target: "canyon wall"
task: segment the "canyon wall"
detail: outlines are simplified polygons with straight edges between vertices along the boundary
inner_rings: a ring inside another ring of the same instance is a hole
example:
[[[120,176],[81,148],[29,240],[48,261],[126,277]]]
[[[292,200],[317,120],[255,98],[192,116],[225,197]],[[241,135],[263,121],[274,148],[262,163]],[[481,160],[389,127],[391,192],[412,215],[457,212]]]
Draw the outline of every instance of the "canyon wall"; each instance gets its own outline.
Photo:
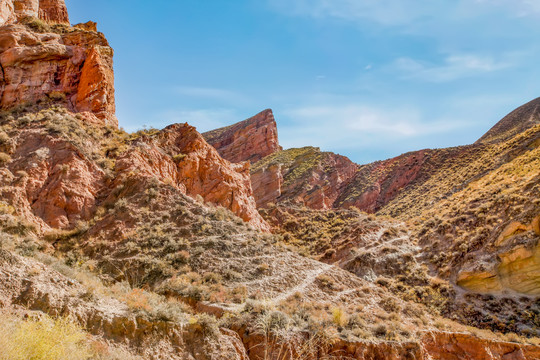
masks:
[[[42,33],[36,32],[23,25],[8,25],[0,28],[0,62],[2,70],[0,81],[0,109],[10,109],[20,105],[51,101],[64,104],[67,108],[75,112],[90,112],[99,118],[103,124],[117,127],[118,123],[115,114],[113,52],[104,36],[100,33],[71,28],[65,33],[46,32]]]
[[[0,26],[8,23],[12,23],[24,17],[32,17],[40,19],[47,22],[69,24],[69,18],[66,6],[64,0],[0,0]]]

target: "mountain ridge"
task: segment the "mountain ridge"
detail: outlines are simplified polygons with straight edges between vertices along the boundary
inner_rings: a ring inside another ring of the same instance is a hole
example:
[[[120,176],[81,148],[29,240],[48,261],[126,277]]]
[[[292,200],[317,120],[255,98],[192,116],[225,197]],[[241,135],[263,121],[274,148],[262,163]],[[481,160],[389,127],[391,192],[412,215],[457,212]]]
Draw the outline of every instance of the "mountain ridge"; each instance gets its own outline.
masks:
[[[0,0],[0,20],[9,22],[0,28],[0,61],[5,69],[0,87],[0,359],[36,358],[51,359],[294,360],[353,359],[426,360],[435,359],[537,360],[540,356],[540,303],[536,292],[540,285],[540,173],[540,125],[533,126],[504,141],[458,148],[413,152],[363,168],[345,157],[311,148],[281,150],[274,115],[269,109],[241,123],[204,135],[188,124],[173,124],[161,130],[147,129],[130,134],[117,126],[114,103],[113,51],[92,22],[69,27],[63,0]],[[354,206],[364,203],[378,209],[377,214],[364,213]],[[336,209],[348,200],[341,195],[352,194],[351,204]],[[373,190],[362,201],[363,187]]]
[[[395,209],[383,209],[400,197],[402,193],[422,186],[434,175],[443,180],[436,172],[446,167],[458,166],[462,158],[474,162],[480,157],[488,155],[498,144],[504,142],[534,126],[540,119],[540,97],[509,113],[473,144],[448,148],[411,151],[393,158],[362,165],[355,164],[346,157],[329,152],[311,151],[310,161],[298,161],[296,165],[285,159],[293,157],[295,153],[304,153],[307,148],[299,149],[278,150],[252,165],[252,185],[258,206],[281,201],[303,203],[312,208],[345,208],[354,206],[363,211],[374,213],[381,211],[392,216],[400,216],[403,212],[401,204]],[[479,164],[476,172],[471,172],[452,186],[447,188],[441,195],[445,196],[456,190],[455,186],[462,187],[474,179],[502,164],[507,156],[516,156],[521,150],[514,148],[511,152],[497,154],[497,162],[490,158],[485,162],[491,166]],[[320,166],[338,174],[342,172],[347,173],[346,177],[338,176],[332,184],[332,192],[337,193],[328,198],[324,189],[326,180],[322,179],[320,174],[315,174],[315,169]],[[333,165],[320,163],[318,158],[331,156],[344,160]],[[294,177],[297,190],[285,189]],[[229,146],[234,146],[234,138],[228,137]],[[227,127],[242,127],[244,121]],[[306,169],[306,162],[314,163],[311,169]],[[298,173],[303,173],[307,177],[296,179]],[[318,205],[314,205],[317,201],[310,200],[314,197],[321,199]],[[355,174],[351,176],[351,169],[358,168]],[[435,196],[429,201],[436,201]]]

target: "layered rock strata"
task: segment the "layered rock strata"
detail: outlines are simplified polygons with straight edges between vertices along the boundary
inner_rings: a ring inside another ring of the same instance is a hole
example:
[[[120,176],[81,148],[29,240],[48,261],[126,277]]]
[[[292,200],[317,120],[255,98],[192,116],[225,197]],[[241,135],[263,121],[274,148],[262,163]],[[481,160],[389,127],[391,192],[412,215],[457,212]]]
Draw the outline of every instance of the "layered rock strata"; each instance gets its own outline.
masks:
[[[31,104],[50,101],[62,104],[73,112],[89,112],[95,114],[106,125],[118,126],[115,114],[113,51],[102,33],[59,25],[40,27],[33,22],[24,24],[9,24],[0,28],[0,109],[10,109],[25,104]]]
[[[69,18],[66,6],[64,0],[0,0],[0,25],[16,22],[18,20],[25,17],[32,17],[40,19],[47,22],[56,23],[69,24]]]
[[[272,110],[268,109],[246,120],[230,126],[204,133],[203,135],[207,142],[216,148],[222,157],[232,162],[238,162],[247,161],[254,163],[267,156],[281,150],[278,140],[277,127]]]

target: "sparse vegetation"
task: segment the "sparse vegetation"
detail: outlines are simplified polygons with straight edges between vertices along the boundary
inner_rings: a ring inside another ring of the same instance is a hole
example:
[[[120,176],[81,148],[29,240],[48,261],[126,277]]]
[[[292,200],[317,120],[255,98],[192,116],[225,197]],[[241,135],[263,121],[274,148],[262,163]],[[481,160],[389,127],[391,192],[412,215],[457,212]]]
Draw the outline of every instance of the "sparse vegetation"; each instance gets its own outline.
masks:
[[[0,165],[5,165],[7,163],[11,161],[11,159],[10,155],[2,152],[0,152]]]
[[[13,148],[11,137],[26,131],[60,141],[96,173],[106,173],[102,186],[108,187],[80,222],[68,218],[69,225],[56,226],[43,219],[24,220],[17,203],[7,196],[0,203],[0,247],[4,253],[13,253],[38,260],[25,270],[29,281],[59,281],[47,271],[55,270],[64,275],[70,287],[66,298],[94,305],[104,301],[114,301],[116,311],[135,321],[160,327],[187,326],[193,335],[204,338],[205,345],[218,344],[225,329],[260,336],[265,359],[310,358],[314,353],[326,354],[329,359],[337,357],[332,351],[334,343],[366,341],[414,341],[418,339],[417,330],[462,331],[462,326],[441,316],[494,331],[467,330],[483,337],[534,343],[540,319],[538,306],[533,299],[468,293],[458,299],[452,282],[457,268],[476,258],[474,253],[491,246],[508,221],[519,221],[528,226],[538,213],[538,202],[532,201],[538,193],[538,148],[474,181],[467,180],[494,165],[473,163],[473,170],[460,170],[462,159],[448,160],[457,176],[433,191],[445,191],[458,176],[463,178],[456,190],[424,212],[425,204],[411,204],[400,194],[387,209],[389,214],[411,205],[411,214],[420,214],[408,225],[383,216],[365,214],[356,209],[319,211],[300,206],[270,205],[261,212],[273,227],[274,235],[256,231],[227,209],[210,203],[211,196],[189,198],[178,185],[134,169],[121,176],[115,168],[120,157],[134,144],[137,151],[145,152],[144,144],[160,137],[157,129],[146,129],[131,135],[117,129],[92,126],[85,119],[51,103],[65,101],[65,94],[51,93],[42,105],[47,108],[35,111],[34,105],[2,113],[0,120],[0,166],[8,164]],[[34,335],[35,341],[67,341],[74,358],[107,358],[107,344],[93,338],[72,321],[47,319],[13,320],[8,329],[26,328],[28,333],[41,334],[59,326],[58,337],[67,327],[74,338],[48,340],[44,335]],[[291,163],[292,169],[285,179],[289,184],[304,176],[313,166],[324,166],[324,154],[313,147],[275,154],[254,166],[254,170],[283,161]],[[6,172],[5,193],[15,198],[34,175],[30,166],[23,170]],[[17,353],[32,358],[25,351],[42,348],[29,341],[9,338]],[[59,162],[50,170],[63,179],[75,175],[70,164]],[[536,238],[532,228],[508,236],[530,246]],[[465,161],[471,161],[472,155],[483,157],[505,145],[495,145],[466,153]],[[180,166],[187,155],[179,153],[171,158]],[[508,150],[519,148],[518,143],[511,143]],[[434,193],[428,192],[426,201],[432,201]],[[33,349],[22,349],[27,341]],[[205,313],[215,313],[219,320]],[[531,338],[526,340],[512,332]]]
[[[68,318],[61,318],[54,320],[46,316],[36,319],[21,320],[7,314],[1,314],[2,320],[0,324],[0,358],[3,360],[24,360],[28,359],[45,360],[86,360],[92,357],[91,347],[87,340],[87,334],[77,325]]]

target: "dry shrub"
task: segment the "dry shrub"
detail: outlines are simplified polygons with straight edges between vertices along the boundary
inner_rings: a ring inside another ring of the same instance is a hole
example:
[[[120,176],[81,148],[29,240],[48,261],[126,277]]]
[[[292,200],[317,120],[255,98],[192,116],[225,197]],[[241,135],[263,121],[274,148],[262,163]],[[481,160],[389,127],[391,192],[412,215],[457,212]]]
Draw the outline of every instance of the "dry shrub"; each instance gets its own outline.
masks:
[[[3,152],[0,152],[0,165],[3,165],[11,161],[11,157],[7,154]]]
[[[133,289],[132,291],[126,294],[123,298],[125,302],[131,309],[138,310],[151,311],[151,306],[149,302],[149,298],[147,294],[144,290],[140,289]]]
[[[334,324],[338,326],[339,327],[343,327],[347,324],[348,320],[348,316],[343,309],[337,307],[332,309],[332,317]]]
[[[67,318],[61,318],[54,320],[46,316],[38,320],[21,320],[1,313],[3,318],[0,322],[0,347],[1,351],[0,358],[4,360],[24,360],[28,359],[45,360],[71,360],[88,359],[92,356],[85,332],[77,325]]]

